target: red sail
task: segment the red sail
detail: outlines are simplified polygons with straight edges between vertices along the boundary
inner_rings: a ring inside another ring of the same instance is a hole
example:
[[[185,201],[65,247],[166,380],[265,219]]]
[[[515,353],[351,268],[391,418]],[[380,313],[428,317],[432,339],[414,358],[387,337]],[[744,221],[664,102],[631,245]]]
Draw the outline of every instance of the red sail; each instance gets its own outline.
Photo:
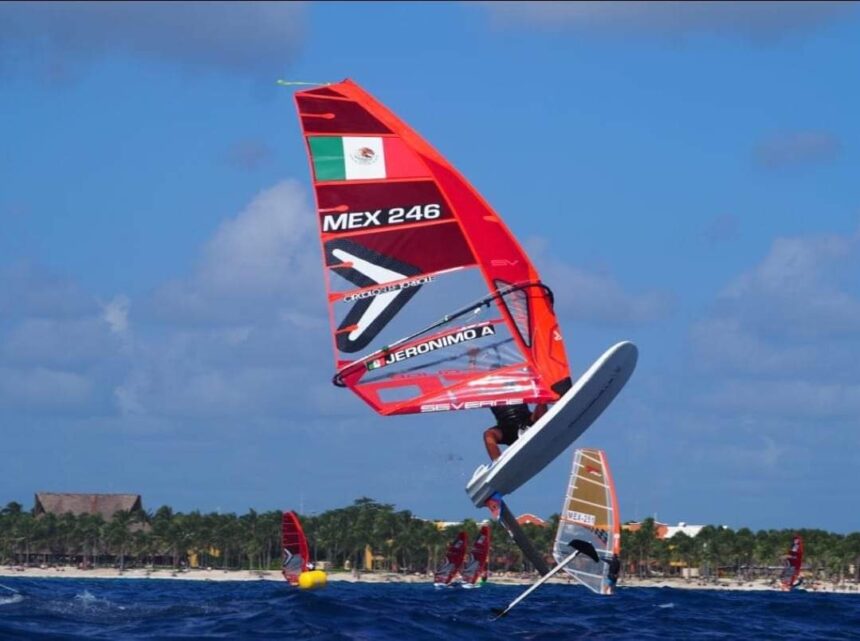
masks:
[[[282,546],[283,552],[282,573],[285,579],[293,585],[297,585],[299,575],[306,570],[309,557],[307,541],[297,514],[292,511],[282,513]]]
[[[490,528],[486,525],[481,527],[478,537],[475,541],[472,548],[470,557],[464,566],[461,572],[464,583],[475,584],[479,579],[485,581],[487,577],[487,573],[490,545]]]
[[[785,560],[785,566],[780,577],[781,588],[784,590],[790,590],[797,585],[802,565],[804,551],[803,540],[800,535],[795,535],[793,539]]]
[[[445,560],[437,570],[434,576],[434,583],[438,585],[448,585],[456,576],[463,564],[468,543],[467,533],[461,531],[450,545],[447,551]]]
[[[550,292],[520,246],[495,211],[450,163],[394,114],[350,80],[328,86],[296,93],[296,101],[309,156],[315,192],[336,367],[335,383],[350,388],[382,415],[464,409],[528,402],[553,402],[570,387],[570,372]]]

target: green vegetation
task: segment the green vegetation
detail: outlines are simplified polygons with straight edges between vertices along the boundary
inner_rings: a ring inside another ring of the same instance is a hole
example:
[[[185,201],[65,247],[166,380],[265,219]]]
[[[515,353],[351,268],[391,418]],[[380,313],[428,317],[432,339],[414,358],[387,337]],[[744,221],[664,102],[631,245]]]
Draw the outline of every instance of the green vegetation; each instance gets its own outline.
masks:
[[[746,527],[735,531],[727,527],[705,526],[694,538],[680,532],[670,539],[657,539],[654,519],[648,518],[643,521],[640,529],[634,532],[622,531],[621,536],[622,559],[628,572],[640,576],[665,576],[682,574],[684,567],[697,570],[700,577],[711,578],[729,577],[744,580],[765,577],[774,577],[781,567],[782,561],[794,535],[801,534],[804,542],[804,572],[815,578],[841,581],[849,577],[849,570],[853,571],[853,579],[860,582],[860,531],[845,535],[817,530],[761,530],[754,532]]]
[[[713,578],[730,577],[742,580],[775,576],[789,547],[794,534],[800,534],[805,542],[804,570],[817,579],[843,580],[848,577],[849,569],[853,569],[854,579],[860,581],[860,532],[842,535],[815,529],[783,530],[761,530],[754,532],[747,528],[737,530],[709,525],[705,527],[694,538],[680,532],[670,539],[656,539],[656,523],[649,517],[643,521],[640,529],[634,532],[622,531],[622,559],[628,573],[643,576],[664,576],[681,574],[684,568],[696,569],[701,577]]]
[[[13,501],[0,511],[0,564],[62,564],[123,567],[182,567],[195,555],[200,566],[227,569],[279,569],[281,553],[279,510],[261,513],[251,510],[244,515],[191,512],[184,515],[164,506],[151,513],[118,512],[107,522],[97,515],[45,514],[35,517]],[[465,528],[472,542],[477,536],[479,525],[472,519],[440,531],[434,523],[414,517],[409,511],[395,511],[393,506],[362,497],[352,505],[315,515],[300,515],[314,560],[327,562],[333,568],[362,567],[367,546],[374,552],[374,570],[424,572],[436,568],[455,534]],[[622,558],[626,571],[644,576],[679,574],[682,567],[698,568],[703,576],[734,576],[745,579],[774,573],[795,531],[773,530],[756,532],[707,526],[694,538],[679,534],[669,540],[657,540],[654,521],[646,518],[638,532],[622,532]],[[860,568],[860,532],[842,535],[816,530],[798,530],[805,540],[807,566],[822,578],[845,578],[852,564],[855,574]],[[531,569],[500,524],[492,523],[491,571],[518,571]],[[545,528],[529,524],[522,526],[539,550],[550,551],[559,521],[555,514]]]

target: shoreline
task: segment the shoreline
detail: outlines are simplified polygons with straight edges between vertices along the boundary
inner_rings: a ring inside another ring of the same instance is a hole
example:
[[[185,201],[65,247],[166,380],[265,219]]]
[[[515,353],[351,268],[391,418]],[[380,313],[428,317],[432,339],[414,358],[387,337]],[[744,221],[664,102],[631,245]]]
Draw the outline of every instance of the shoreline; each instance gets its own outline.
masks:
[[[81,569],[74,567],[66,567],[24,568],[20,566],[2,566],[0,570],[0,578],[130,579],[212,581],[285,581],[278,571],[266,571],[199,569],[129,569],[122,572],[114,568]],[[716,581],[705,581],[701,579],[621,577],[619,588],[661,588],[740,591],[780,591],[768,580],[739,581],[735,579],[723,579]],[[387,572],[364,572],[335,571],[327,573],[327,581],[332,582],[371,583],[401,583],[428,584],[432,582],[432,576],[420,574],[403,574]],[[860,584],[849,582],[838,584],[827,582],[810,582],[804,585],[807,592],[852,594],[860,595]],[[507,574],[491,574],[488,582],[503,585],[530,585],[537,579],[537,575]],[[574,584],[573,579],[563,576],[550,578],[549,583],[564,584]]]

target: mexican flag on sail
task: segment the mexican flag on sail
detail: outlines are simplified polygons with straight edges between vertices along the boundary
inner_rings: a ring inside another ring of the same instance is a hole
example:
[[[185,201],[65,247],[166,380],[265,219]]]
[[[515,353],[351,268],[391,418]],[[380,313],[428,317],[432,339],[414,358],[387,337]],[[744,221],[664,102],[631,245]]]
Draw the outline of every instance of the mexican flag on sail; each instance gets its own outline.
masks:
[[[427,176],[429,172],[424,164],[412,150],[398,137],[309,136],[308,140],[316,181],[367,180],[394,178],[406,178]]]

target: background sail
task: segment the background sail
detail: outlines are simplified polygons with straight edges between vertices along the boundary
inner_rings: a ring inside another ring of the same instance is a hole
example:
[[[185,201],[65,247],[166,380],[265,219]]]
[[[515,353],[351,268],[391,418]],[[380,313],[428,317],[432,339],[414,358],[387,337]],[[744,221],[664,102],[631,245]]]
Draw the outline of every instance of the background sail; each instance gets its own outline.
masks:
[[[490,545],[490,528],[486,525],[481,527],[479,534],[473,545],[469,558],[464,564],[461,574],[464,583],[474,584],[480,579],[485,579],[486,577]]]
[[[334,382],[347,386],[380,413],[389,414],[466,409],[518,402],[555,401],[571,384],[562,338],[549,294],[528,258],[499,217],[453,166],[402,121],[353,82],[348,81],[296,93],[296,102],[307,146],[315,190],[337,376]]]
[[[292,511],[282,513],[282,542],[283,552],[282,574],[292,584],[297,584],[299,575],[306,570],[309,557],[307,541],[297,514]]]
[[[592,543],[601,560],[598,564],[581,553],[564,568],[565,572],[593,591],[600,594],[606,593],[606,579],[609,564],[602,561],[611,559],[612,555],[620,553],[620,523],[615,489],[605,454],[602,450],[581,448],[574,451],[571,476],[561,514],[553,552],[556,562],[560,562],[574,550],[567,544],[574,538]]]
[[[792,543],[786,556],[785,565],[780,577],[781,586],[783,590],[789,590],[793,588],[797,582],[799,577],[802,565],[804,551],[803,540],[800,535],[795,535],[792,540]]]
[[[445,559],[437,570],[434,575],[434,584],[441,585],[447,585],[452,581],[460,570],[463,564],[468,543],[468,538],[466,532],[460,532],[448,548]]]

